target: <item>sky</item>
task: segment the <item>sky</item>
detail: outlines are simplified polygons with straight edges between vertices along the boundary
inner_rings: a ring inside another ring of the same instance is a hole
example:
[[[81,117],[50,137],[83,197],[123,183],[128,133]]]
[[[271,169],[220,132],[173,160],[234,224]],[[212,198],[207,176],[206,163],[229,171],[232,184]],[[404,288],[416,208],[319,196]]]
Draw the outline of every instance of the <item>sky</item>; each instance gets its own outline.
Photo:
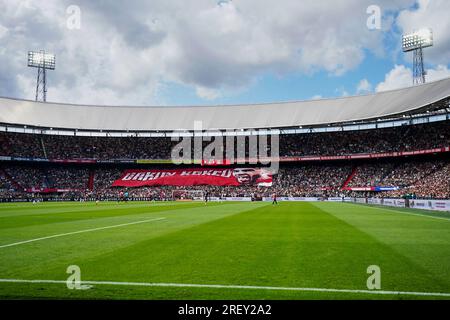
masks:
[[[450,77],[450,0],[194,0],[190,1],[172,0],[44,0],[0,0],[0,96],[17,98],[34,99],[37,69],[27,68],[27,51],[44,49],[56,55],[56,70],[49,71],[47,101],[83,104],[130,105],[213,105],[259,103],[327,98],[365,94],[412,86],[412,53],[402,53],[401,46],[402,35],[426,27],[433,28],[434,46],[424,50],[428,82]]]

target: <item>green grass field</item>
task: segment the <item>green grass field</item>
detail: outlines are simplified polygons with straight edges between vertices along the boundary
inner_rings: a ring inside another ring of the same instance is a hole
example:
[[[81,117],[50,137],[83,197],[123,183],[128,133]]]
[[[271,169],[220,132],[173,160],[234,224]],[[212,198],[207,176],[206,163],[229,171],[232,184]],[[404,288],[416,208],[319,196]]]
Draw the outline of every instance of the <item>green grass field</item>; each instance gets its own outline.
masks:
[[[336,203],[281,203],[278,207],[265,203],[141,203],[72,203],[0,204],[0,297],[4,299],[237,299],[450,299],[450,214]],[[66,271],[71,264],[81,268],[81,280],[93,286],[86,290],[69,290],[65,282],[69,275]],[[372,264],[381,268],[381,291],[369,292],[366,283],[368,276],[367,269]],[[53,282],[10,281],[13,280],[57,280]],[[427,293],[442,293],[445,295],[424,295]],[[406,292],[419,292],[415,296]]]

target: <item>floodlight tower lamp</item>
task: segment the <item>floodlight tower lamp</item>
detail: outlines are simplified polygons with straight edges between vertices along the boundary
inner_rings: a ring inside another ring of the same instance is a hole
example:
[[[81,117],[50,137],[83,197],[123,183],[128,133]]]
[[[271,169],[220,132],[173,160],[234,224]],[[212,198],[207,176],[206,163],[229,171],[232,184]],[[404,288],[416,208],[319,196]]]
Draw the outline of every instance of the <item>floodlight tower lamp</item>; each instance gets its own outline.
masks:
[[[413,82],[414,85],[420,84],[424,84],[426,81],[425,77],[426,73],[424,66],[424,60],[423,49],[429,47],[433,46],[433,34],[432,30],[428,28],[424,28],[411,34],[405,35],[402,38],[402,46],[403,52],[409,52],[413,51],[413,75],[414,73]]]
[[[39,102],[39,95],[41,92],[41,100],[46,103],[47,91],[47,70],[55,70],[55,55],[47,53],[42,50],[38,52],[34,51],[28,52],[28,67],[38,68],[38,71],[36,85],[36,89],[35,100]]]

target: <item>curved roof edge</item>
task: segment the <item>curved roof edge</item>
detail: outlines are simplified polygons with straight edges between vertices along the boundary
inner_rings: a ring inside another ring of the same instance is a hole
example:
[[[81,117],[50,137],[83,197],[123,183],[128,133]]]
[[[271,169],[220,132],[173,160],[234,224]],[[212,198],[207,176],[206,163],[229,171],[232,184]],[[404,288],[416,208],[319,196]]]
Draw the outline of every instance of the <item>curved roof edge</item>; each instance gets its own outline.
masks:
[[[191,131],[195,129],[195,123],[201,122],[202,130],[228,130],[284,128],[315,126],[372,120],[399,116],[403,114],[424,112],[433,104],[450,97],[450,78],[418,86],[366,95],[317,100],[244,105],[200,106],[154,106],[148,107],[126,106],[81,105],[57,103],[46,103],[9,98],[0,98],[0,123],[38,127],[83,130],[128,131]]]

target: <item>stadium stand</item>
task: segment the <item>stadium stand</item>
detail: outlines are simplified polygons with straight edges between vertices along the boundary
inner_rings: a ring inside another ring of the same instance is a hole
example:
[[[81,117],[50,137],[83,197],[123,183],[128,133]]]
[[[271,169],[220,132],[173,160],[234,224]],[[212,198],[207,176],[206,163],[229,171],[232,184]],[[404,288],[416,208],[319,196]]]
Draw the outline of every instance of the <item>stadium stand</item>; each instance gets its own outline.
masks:
[[[355,195],[354,191],[343,187],[355,168],[355,173],[347,187],[397,186],[400,190],[380,192],[369,192],[374,197],[382,196],[401,197],[407,194],[413,194],[417,197],[431,199],[439,199],[450,198],[450,162],[448,158],[443,158],[436,159],[427,157],[426,159],[404,160],[389,161],[382,163],[375,162],[354,164],[344,162],[316,164],[292,164],[287,167],[282,167],[274,178],[273,187],[241,186],[237,187],[231,186],[209,186],[173,187],[169,186],[153,187],[145,187],[129,189],[131,198],[143,198],[161,200],[171,199],[172,190],[184,189],[208,191],[212,197],[269,197],[274,192],[283,197],[338,197]],[[22,198],[37,193],[45,194],[48,198],[73,199],[87,198],[110,199],[115,199],[123,188],[111,187],[112,183],[119,178],[123,170],[121,167],[108,168],[96,167],[92,189],[88,188],[89,176],[89,170],[84,167],[63,167],[54,165],[42,167],[22,165],[2,165],[2,172],[7,173],[2,175],[0,193],[2,198],[7,198],[14,194],[20,194]],[[22,190],[16,186],[22,186]]]
[[[293,156],[338,156],[365,153],[378,153],[423,150],[446,147],[450,146],[450,127],[446,121],[441,123],[372,130],[326,133],[315,133],[299,135],[281,135],[280,140],[280,156],[284,157]],[[0,139],[2,143],[1,156],[54,159],[96,159],[100,160],[123,159],[170,159],[172,147],[177,143],[169,138],[155,138],[127,137],[121,138],[60,136],[50,135],[40,135],[0,132]]]
[[[450,163],[450,78],[420,86],[365,96],[336,99],[255,105],[200,107],[120,107],[69,105],[0,98],[0,199],[7,201],[30,199],[37,197],[56,200],[103,199],[116,199],[123,188],[111,186],[127,168],[175,168],[171,163],[171,151],[178,141],[172,139],[182,133],[192,134],[194,120],[202,120],[203,129],[210,130],[206,137],[231,130],[233,138],[252,135],[252,130],[265,131],[279,136],[279,152],[273,160],[280,163],[280,170],[274,174],[272,187],[247,185],[233,186],[169,186],[141,187],[128,189],[131,198],[163,200],[171,199],[174,190],[201,190],[209,193],[211,197],[268,197],[274,193],[281,197],[362,197],[413,197],[431,199],[450,199],[449,181]],[[192,159],[191,166],[221,164],[201,163],[199,159]],[[244,153],[247,161],[251,157],[248,148]],[[244,166],[261,166],[260,162]],[[204,148],[210,142],[203,141]]]

